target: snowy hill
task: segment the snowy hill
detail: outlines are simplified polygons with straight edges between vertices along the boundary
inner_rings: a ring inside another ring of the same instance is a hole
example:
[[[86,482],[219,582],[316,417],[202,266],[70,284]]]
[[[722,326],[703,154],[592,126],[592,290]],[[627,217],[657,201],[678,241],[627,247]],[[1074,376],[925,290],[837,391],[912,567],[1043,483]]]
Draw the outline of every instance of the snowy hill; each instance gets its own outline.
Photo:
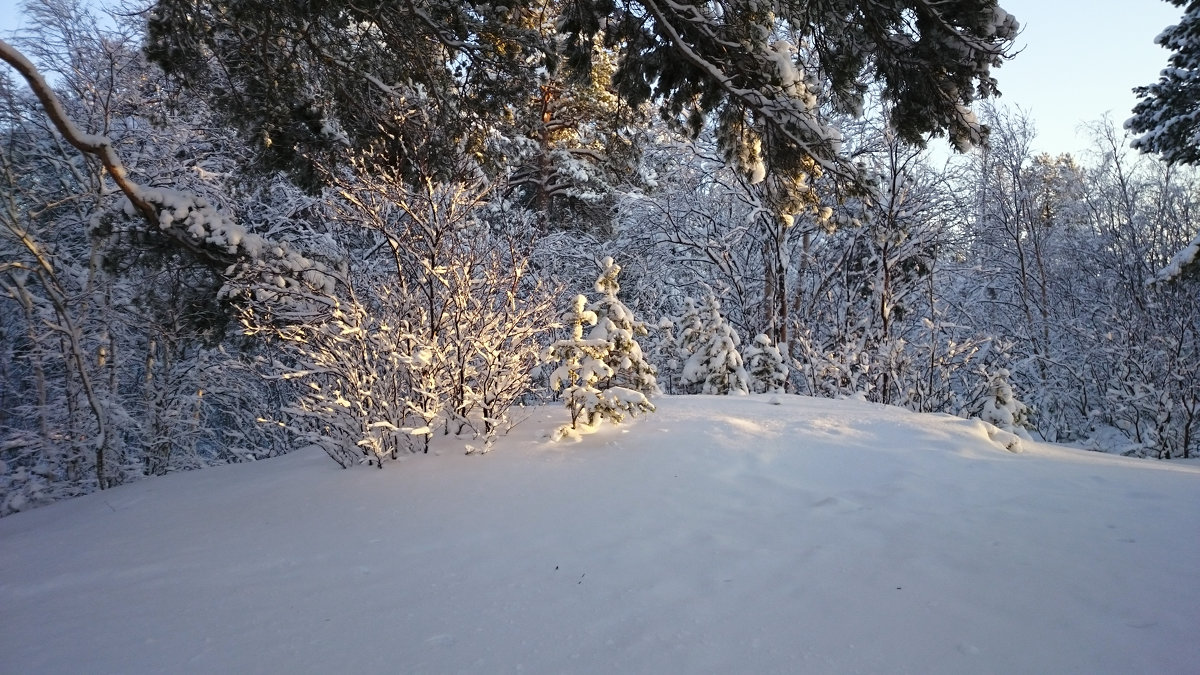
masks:
[[[565,414],[559,407],[540,409],[486,456],[463,456],[457,447],[377,469],[341,470],[319,451],[301,451],[278,459],[145,481],[0,519],[0,673],[182,673],[715,672],[874,673],[1195,673],[1199,663],[1200,466],[1113,457],[1027,442],[1019,455],[990,440],[982,423],[861,403],[797,397],[696,397],[660,398],[658,413],[573,443],[552,444],[543,437]]]

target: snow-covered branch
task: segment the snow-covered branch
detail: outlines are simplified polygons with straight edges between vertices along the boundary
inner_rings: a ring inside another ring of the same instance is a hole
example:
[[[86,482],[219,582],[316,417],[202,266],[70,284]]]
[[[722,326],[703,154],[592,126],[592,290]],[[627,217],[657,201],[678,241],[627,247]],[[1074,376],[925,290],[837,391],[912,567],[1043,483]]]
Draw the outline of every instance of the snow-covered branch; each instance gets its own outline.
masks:
[[[85,133],[77,127],[64,110],[52,89],[34,65],[10,44],[0,38],[0,58],[14,68],[26,81],[55,127],[70,144],[82,152],[96,156],[130,202],[152,227],[158,225],[157,209],[143,196],[143,189],[129,178],[123,164],[113,148],[111,140],[105,136]]]
[[[80,151],[97,157],[128,200],[127,215],[139,215],[146,221],[149,231],[163,233],[180,246],[202,258],[225,268],[226,277],[240,276],[243,282],[256,283],[238,263],[249,263],[249,271],[260,280],[277,286],[331,288],[336,281],[332,273],[324,264],[308,259],[283,242],[274,242],[248,231],[217,210],[202,197],[174,190],[143,187],[130,178],[124,164],[107,136],[85,133],[71,120],[51,87],[33,64],[10,44],[0,39],[0,57],[22,75],[41,104],[43,109],[63,138]]]
[[[712,82],[733,99],[754,111],[768,121],[774,129],[784,136],[815,161],[822,170],[834,175],[849,177],[851,173],[836,157],[836,136],[832,130],[824,127],[811,118],[809,111],[803,110],[797,102],[786,96],[772,97],[757,89],[751,89],[736,86],[731,76],[723,71],[719,65],[706,58],[688,43],[677,27],[673,25],[666,10],[654,0],[643,0],[641,4],[648,10],[684,60],[708,75]],[[812,138],[798,132],[800,128],[811,134]]]
[[[1200,274],[1200,233],[1191,242],[1174,256],[1167,266],[1158,271],[1156,275],[1149,283],[1172,281],[1182,277],[1194,268]]]

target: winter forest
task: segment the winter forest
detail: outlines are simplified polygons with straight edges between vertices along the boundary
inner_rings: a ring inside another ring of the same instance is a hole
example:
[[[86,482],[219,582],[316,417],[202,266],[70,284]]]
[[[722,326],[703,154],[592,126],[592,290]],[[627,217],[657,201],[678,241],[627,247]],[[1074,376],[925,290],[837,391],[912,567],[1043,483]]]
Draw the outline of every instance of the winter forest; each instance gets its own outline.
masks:
[[[0,515],[165,473],[272,456],[317,445],[338,465],[381,467],[448,435],[467,453],[485,453],[536,404],[559,406],[559,442],[653,409],[658,396],[701,394],[786,394],[859,400],[983,420],[1008,435],[1157,460],[1194,457],[1200,450],[1200,153],[1194,72],[1200,65],[1200,5],[1188,4],[1180,25],[1157,36],[1172,61],[1145,89],[1131,119],[1097,119],[1088,154],[1052,156],[1033,152],[1036,122],[996,98],[1021,25],[992,0],[779,1],[543,0],[500,4],[446,1],[280,2],[273,0],[27,0],[27,29],[0,42],[0,304]]]

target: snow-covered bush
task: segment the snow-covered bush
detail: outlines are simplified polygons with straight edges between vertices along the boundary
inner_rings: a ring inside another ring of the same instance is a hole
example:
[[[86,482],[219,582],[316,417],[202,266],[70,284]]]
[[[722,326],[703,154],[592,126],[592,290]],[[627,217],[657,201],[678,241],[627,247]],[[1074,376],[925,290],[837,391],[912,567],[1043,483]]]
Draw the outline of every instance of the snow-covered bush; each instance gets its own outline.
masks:
[[[1009,381],[1010,375],[1009,370],[1001,368],[989,374],[987,380],[987,392],[977,417],[1002,430],[1022,436],[1028,437],[1027,427],[1029,410],[1027,406],[1016,397]]]
[[[475,183],[406,185],[400,177],[377,170],[342,178],[333,216],[347,231],[341,236],[383,257],[387,264],[369,258],[346,270],[350,283],[333,295],[310,292],[299,298],[287,288],[252,298],[245,317],[247,332],[280,340],[286,357],[272,363],[273,377],[302,380],[299,402],[290,409],[293,429],[308,442],[321,446],[342,467],[362,461],[377,466],[402,452],[427,451],[435,433],[466,436],[468,451],[487,451],[506,423],[509,409],[531,389],[531,372],[538,362],[542,335],[555,327],[551,287],[528,274],[528,264],[514,240],[492,233],[479,217],[486,191]],[[309,311],[292,311],[298,302]]]
[[[421,385],[421,367],[429,362],[426,351],[402,349],[415,343],[403,335],[392,335],[403,308],[387,304],[371,313],[362,303],[354,299],[336,305],[327,318],[283,323],[265,322],[262,308],[249,307],[243,319],[248,333],[277,343],[281,355],[265,366],[267,377],[299,383],[294,400],[285,410],[287,425],[299,443],[319,446],[344,469],[361,461],[381,466],[383,458],[394,457],[409,433],[424,432],[425,422],[409,408],[409,395]]]

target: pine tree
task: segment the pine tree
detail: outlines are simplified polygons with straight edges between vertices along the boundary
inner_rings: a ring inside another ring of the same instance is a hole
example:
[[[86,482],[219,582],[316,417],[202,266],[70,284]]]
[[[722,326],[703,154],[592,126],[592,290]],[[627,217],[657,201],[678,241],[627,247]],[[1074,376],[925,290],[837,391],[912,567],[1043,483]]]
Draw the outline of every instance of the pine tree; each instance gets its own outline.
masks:
[[[1162,70],[1158,82],[1134,89],[1140,100],[1133,109],[1134,115],[1125,123],[1128,129],[1140,135],[1132,143],[1133,147],[1148,153],[1158,153],[1168,163],[1200,164],[1200,117],[1196,112],[1200,99],[1200,4],[1191,1],[1177,25],[1170,26],[1154,39],[1156,43],[1173,52],[1169,59],[1169,66]],[[1168,0],[1176,6],[1185,6],[1185,0]]]
[[[1002,368],[990,374],[988,384],[988,396],[979,415],[980,419],[993,425],[1002,430],[1022,436],[1029,436],[1025,430],[1028,423],[1029,408],[1016,397],[1009,381],[1010,375],[1008,370]]]
[[[828,109],[859,114],[871,86],[894,106],[893,125],[904,140],[920,144],[927,135],[946,135],[960,149],[982,140],[986,133],[969,108],[974,101],[998,93],[992,70],[1006,59],[1020,24],[992,0],[880,0],[870,3],[738,0],[719,3],[605,2],[469,4],[440,0],[412,3],[365,0],[353,3],[255,0],[156,0],[149,15],[148,56],[183,83],[208,97],[225,116],[261,142],[265,168],[288,170],[310,184],[321,176],[321,165],[347,148],[376,147],[395,169],[440,172],[458,156],[477,153],[492,126],[504,126],[537,86],[538,73],[556,74],[561,67],[573,86],[592,80],[593,64],[619,45],[621,56],[611,87],[628,110],[654,102],[665,119],[694,132],[708,124],[715,126],[725,155],[753,179],[764,178],[766,166],[781,180],[766,180],[781,215],[794,212],[796,201],[815,198],[809,178],[824,174],[858,176],[857,166],[841,150],[841,133],[826,122]]]
[[[759,334],[747,349],[744,356],[750,380],[750,385],[752,393],[769,393],[773,394],[784,393],[789,372],[789,368],[780,349],[774,345],[768,336],[764,334]]]
[[[678,354],[685,365],[693,355],[702,349],[705,335],[705,328],[701,318],[701,313],[693,298],[687,297],[684,301],[685,308],[683,314],[677,319],[678,335]],[[686,385],[681,372],[680,385]]]
[[[702,313],[698,315],[699,334],[696,349],[687,360],[681,378],[681,383],[687,385],[700,385],[701,394],[749,394],[748,376],[744,368],[742,356],[738,350],[740,339],[733,327],[728,324],[720,313],[720,305],[714,296],[709,295]]]
[[[597,322],[588,335],[589,339],[606,340],[610,346],[603,360],[614,373],[602,383],[604,389],[620,387],[635,391],[647,396],[653,396],[661,393],[657,384],[657,369],[647,361],[637,340],[637,336],[646,336],[648,332],[644,323],[635,320],[633,313],[617,296],[620,288],[617,278],[622,268],[609,257],[605,257],[601,262],[602,273],[595,282],[594,289],[604,295],[588,308],[597,315]]]
[[[653,352],[659,365],[659,374],[666,387],[666,393],[675,393],[679,375],[682,365],[680,358],[680,346],[675,336],[675,324],[669,317],[663,317],[658,325],[659,338]]]
[[[603,392],[597,385],[601,378],[610,378],[614,372],[605,362],[610,346],[609,340],[583,338],[583,327],[597,325],[596,313],[586,308],[588,299],[582,294],[575,297],[571,308],[563,317],[564,324],[571,327],[571,338],[557,341],[543,351],[542,359],[546,362],[561,363],[550,376],[551,387],[556,391],[563,390],[565,403],[570,415],[570,423],[559,427],[553,434],[553,440],[569,437],[578,438],[579,434],[593,431],[604,419],[616,424],[623,420],[626,412],[636,413],[641,410],[654,410],[641,393],[621,388]]]

